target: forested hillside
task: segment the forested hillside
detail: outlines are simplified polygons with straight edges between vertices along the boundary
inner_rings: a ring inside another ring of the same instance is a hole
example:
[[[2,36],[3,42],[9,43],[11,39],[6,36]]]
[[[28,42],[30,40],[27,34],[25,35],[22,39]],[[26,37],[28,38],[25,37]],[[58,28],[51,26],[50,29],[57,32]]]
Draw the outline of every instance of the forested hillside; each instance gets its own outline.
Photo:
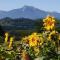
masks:
[[[3,31],[5,31],[5,32],[7,31],[12,34],[11,35],[15,35],[20,38],[20,37],[23,37],[23,36],[28,35],[35,31],[35,32],[42,32],[43,29],[42,26],[43,26],[43,20],[42,19],[36,19],[37,20],[27,19],[27,18],[17,18],[17,19],[12,19],[7,17],[6,18],[0,19],[0,26],[1,26],[1,29],[0,30],[2,29]],[[56,26],[58,27],[56,28],[60,32],[60,20],[58,20],[56,19],[57,22],[56,22]],[[19,36],[21,36],[19,37]]]

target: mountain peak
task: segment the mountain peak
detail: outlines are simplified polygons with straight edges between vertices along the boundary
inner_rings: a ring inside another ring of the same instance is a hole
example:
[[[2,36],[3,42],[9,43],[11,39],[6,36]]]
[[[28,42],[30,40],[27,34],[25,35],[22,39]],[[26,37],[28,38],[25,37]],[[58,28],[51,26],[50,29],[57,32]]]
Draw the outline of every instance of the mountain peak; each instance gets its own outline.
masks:
[[[33,10],[37,8],[34,7],[25,5],[25,6],[22,7],[23,11],[26,10]]]
[[[33,6],[29,6],[25,5],[25,6],[22,7],[24,8],[35,8]]]

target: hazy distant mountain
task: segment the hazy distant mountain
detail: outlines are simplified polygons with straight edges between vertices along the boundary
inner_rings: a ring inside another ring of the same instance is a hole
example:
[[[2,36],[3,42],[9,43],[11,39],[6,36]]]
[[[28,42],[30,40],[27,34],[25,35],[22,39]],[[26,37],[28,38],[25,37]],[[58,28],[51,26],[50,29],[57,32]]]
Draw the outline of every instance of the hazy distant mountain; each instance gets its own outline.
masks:
[[[5,11],[0,11],[0,18],[10,17],[11,18],[28,18],[32,19],[43,18],[49,14],[52,15],[56,18],[60,19],[60,13],[54,12],[49,12],[41,10],[31,6],[24,6],[24,7],[17,9],[12,10],[7,12]]]

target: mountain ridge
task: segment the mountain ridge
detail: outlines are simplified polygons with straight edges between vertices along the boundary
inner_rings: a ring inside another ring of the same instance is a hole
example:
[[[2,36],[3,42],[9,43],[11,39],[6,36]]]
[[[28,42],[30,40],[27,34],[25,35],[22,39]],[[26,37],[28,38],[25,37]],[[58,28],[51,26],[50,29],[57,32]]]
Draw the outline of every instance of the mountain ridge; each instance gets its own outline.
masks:
[[[2,18],[9,17],[14,19],[17,18],[26,18],[33,19],[44,18],[45,17],[49,14],[55,17],[55,18],[60,19],[60,13],[56,12],[49,12],[42,10],[39,9],[31,6],[24,6],[21,8],[15,9],[8,11],[0,11],[0,20]]]

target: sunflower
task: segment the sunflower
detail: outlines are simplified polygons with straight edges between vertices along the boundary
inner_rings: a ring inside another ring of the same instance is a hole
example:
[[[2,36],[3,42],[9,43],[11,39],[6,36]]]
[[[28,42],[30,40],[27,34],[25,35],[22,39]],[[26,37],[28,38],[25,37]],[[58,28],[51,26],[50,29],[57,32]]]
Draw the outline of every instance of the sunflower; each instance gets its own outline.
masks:
[[[28,36],[29,44],[30,47],[37,46],[39,38],[37,34],[38,33],[33,33],[32,35]]]
[[[52,40],[56,41],[58,37],[58,33],[57,35],[58,32],[54,30],[51,32],[50,33],[48,37],[48,40]]]
[[[10,37],[10,42],[8,47],[11,48],[12,46],[13,41],[14,37]]]
[[[5,34],[5,43],[7,43],[9,34],[7,31]]]
[[[50,16],[48,16],[44,19],[43,20],[44,24],[43,24],[45,29],[48,30],[52,30],[53,29],[55,25],[55,21],[54,17]]]

